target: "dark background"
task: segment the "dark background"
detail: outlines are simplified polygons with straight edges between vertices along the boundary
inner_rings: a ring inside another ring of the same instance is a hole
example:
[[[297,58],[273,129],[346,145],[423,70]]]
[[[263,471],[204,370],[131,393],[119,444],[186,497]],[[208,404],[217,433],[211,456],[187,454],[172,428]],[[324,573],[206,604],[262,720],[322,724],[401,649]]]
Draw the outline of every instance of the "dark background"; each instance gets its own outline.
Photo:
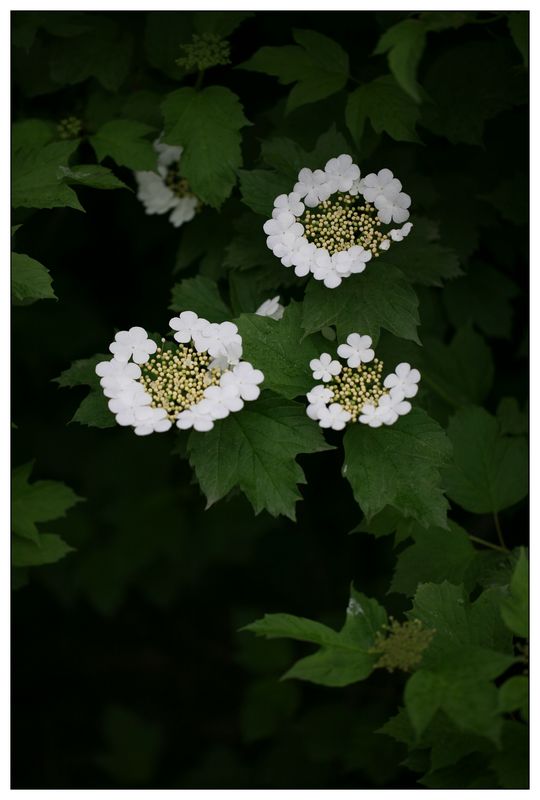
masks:
[[[340,477],[341,450],[300,459],[307,477],[297,523],[254,514],[245,498],[238,494],[207,511],[187,461],[172,453],[168,436],[138,438],[119,428],[99,430],[68,423],[85,391],[61,389],[51,381],[75,359],[103,352],[115,329],[138,324],[155,331],[166,326],[176,252],[185,229],[175,230],[165,218],[147,217],[134,194],[77,189],[85,214],[69,209],[17,213],[14,223],[25,221],[17,246],[50,268],[59,302],[46,301],[13,310],[13,464],[35,459],[34,477],[64,481],[86,500],[46,529],[63,535],[78,550],[56,565],[34,570],[28,585],[13,594],[13,788],[310,788],[409,788],[416,785],[414,774],[399,764],[406,754],[396,742],[375,732],[398,709],[403,680],[378,670],[367,682],[339,690],[279,680],[280,675],[309,648],[283,641],[265,642],[237,629],[267,612],[284,611],[340,625],[351,582],[383,602],[396,615],[408,605],[404,597],[387,594],[395,558],[390,539],[348,534],[360,518],[349,487]],[[476,198],[501,177],[527,171],[528,121],[526,106],[518,104],[486,123],[482,146],[455,145],[421,128],[422,146],[396,143],[382,135],[372,160],[381,164],[389,155],[428,206],[422,183],[428,178],[438,190],[429,212],[441,219],[444,238],[466,261],[483,260],[512,277],[519,287],[511,339],[490,340],[498,376],[487,406],[494,411],[500,398],[509,394],[525,400],[527,245],[522,220],[512,222]],[[260,13],[248,20],[231,36],[233,64],[247,59],[259,46],[289,44],[293,27],[316,29],[337,40],[350,53],[352,73],[366,80],[380,72],[380,59],[370,57],[381,31],[404,15],[388,13]],[[274,78],[218,67],[212,74],[212,83],[227,85],[240,96],[253,126],[244,132],[245,165],[251,168],[285,92]],[[16,60],[12,98],[14,118],[41,117],[55,121],[70,113],[83,115],[86,101],[96,88],[92,81],[55,92],[32,95]],[[428,76],[440,53],[463,43],[500,40],[518,63],[503,19],[437,34],[422,60],[421,75]],[[308,147],[335,121],[344,129],[335,98],[291,114],[286,133]],[[176,84],[144,63],[142,49],[126,91],[149,87],[169,92]],[[422,299],[428,324],[446,341],[453,332],[436,290],[425,290]],[[511,546],[525,542],[526,510],[520,506],[501,515]],[[458,512],[453,517],[487,539],[494,537],[491,520]],[[109,14],[142,40],[146,13]],[[92,158],[91,147],[83,142],[81,162]],[[224,216],[235,211],[238,197],[225,205]],[[133,185],[129,170],[117,169],[120,178]],[[525,199],[521,196],[506,198],[511,209]],[[303,123],[318,118],[319,128]]]

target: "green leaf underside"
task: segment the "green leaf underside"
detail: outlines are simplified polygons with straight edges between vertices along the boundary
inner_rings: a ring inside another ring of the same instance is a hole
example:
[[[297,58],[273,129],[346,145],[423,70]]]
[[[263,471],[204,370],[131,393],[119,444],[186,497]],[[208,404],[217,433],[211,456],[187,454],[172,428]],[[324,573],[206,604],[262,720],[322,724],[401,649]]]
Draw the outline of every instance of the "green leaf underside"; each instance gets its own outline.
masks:
[[[323,34],[308,30],[293,30],[293,36],[298,45],[290,45],[282,47],[263,47],[248,60],[238,67],[271,75],[278,78],[282,84],[296,83],[289,95],[287,102],[288,113],[305,104],[322,100],[343,88],[348,78],[349,68],[348,54],[335,42]]]
[[[453,457],[444,474],[444,479],[449,497],[465,509],[478,514],[495,513],[515,504],[526,496],[528,488],[528,457],[526,437],[511,437],[502,435],[496,418],[480,407],[471,406],[459,410],[450,420],[448,434],[453,446]]]
[[[433,525],[443,528],[447,528],[446,515],[448,504],[443,495],[440,483],[440,471],[450,456],[450,443],[441,427],[420,408],[413,408],[410,413],[402,417],[392,426],[374,429],[362,424],[350,425],[344,437],[345,457],[343,473],[351,485],[356,500],[368,519],[372,517],[387,506],[391,506],[405,516],[414,518],[423,526]]]
[[[24,303],[33,302],[40,299],[57,299],[52,287],[52,281],[48,270],[39,262],[24,254],[12,253],[12,280],[11,284],[12,300],[18,303]]]
[[[283,318],[278,321],[253,314],[243,315],[236,321],[243,340],[243,357],[261,369],[265,376],[265,387],[289,399],[306,394],[315,384],[309,364],[310,360],[318,358],[328,345],[321,336],[302,337],[302,330],[300,324],[302,309],[301,303],[292,302],[287,306]]]
[[[303,306],[303,317],[302,324],[307,333],[313,333],[331,325],[336,325],[339,339],[344,340],[352,331],[370,335],[376,342],[382,327],[401,338],[418,342],[417,329],[419,324],[418,307],[418,299],[414,291],[397,269],[384,263],[381,259],[367,265],[364,273],[346,279],[335,289],[328,290],[321,281],[311,280],[306,290]]]
[[[248,124],[237,96],[226,87],[212,86],[198,92],[187,87],[176,90],[167,96],[162,105],[165,122],[164,141],[171,145],[181,145],[184,149],[182,156],[182,174],[188,181],[193,192],[202,202],[218,208],[230,194],[236,182],[236,170],[241,166],[240,129]]]
[[[331,449],[325,442],[320,431],[308,418],[302,405],[268,396],[245,405],[242,411],[217,423],[212,431],[205,433],[191,432],[188,444],[190,459],[209,506],[227,495],[234,486],[239,486],[250,501],[256,514],[265,509],[274,516],[281,514],[295,519],[295,503],[301,496],[296,485],[304,482],[304,473],[294,458],[301,453],[313,453]]]

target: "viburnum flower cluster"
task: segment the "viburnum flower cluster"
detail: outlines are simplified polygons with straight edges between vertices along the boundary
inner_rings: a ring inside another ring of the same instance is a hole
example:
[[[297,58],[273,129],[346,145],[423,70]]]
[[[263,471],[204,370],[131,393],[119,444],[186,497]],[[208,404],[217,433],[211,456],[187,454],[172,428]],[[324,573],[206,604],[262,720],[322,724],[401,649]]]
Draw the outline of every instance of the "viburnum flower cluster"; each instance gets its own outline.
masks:
[[[153,143],[157,154],[156,171],[143,171],[135,172],[135,176],[138,186],[137,198],[143,203],[147,215],[160,215],[169,213],[169,220],[173,226],[177,228],[193,219],[197,212],[201,207],[201,202],[192,192],[187,181],[181,174],[180,165],[183,148],[178,146],[170,146],[158,140]]]
[[[307,411],[308,416],[319,423],[320,427],[341,430],[350,422],[359,422],[374,428],[395,423],[399,417],[411,411],[411,403],[407,400],[417,395],[420,372],[404,362],[399,364],[393,372],[382,378],[384,363],[375,357],[371,337],[352,332],[344,343],[338,346],[337,355],[346,362],[346,366],[326,352],[309,363],[315,380],[320,382],[307,395],[308,404]]]
[[[263,373],[248,362],[242,360],[242,341],[236,325],[230,322],[214,323],[198,317],[193,311],[186,311],[171,319],[169,324],[174,333],[174,342],[162,338],[159,346],[142,327],[135,326],[126,331],[119,331],[109,348],[114,358],[97,363],[96,370],[110,409],[119,425],[132,427],[138,436],[169,430],[175,423],[179,429],[193,428],[198,431],[210,431],[215,422],[243,409],[244,401],[254,401],[260,394],[259,384],[265,379]]]
[[[263,225],[268,247],[286,268],[294,267],[295,274],[301,277],[311,274],[328,288],[336,288],[346,278],[364,271],[368,262],[396,242],[400,242],[411,232],[412,224],[408,222],[411,197],[402,191],[402,184],[388,168],[361,178],[361,171],[349,155],[344,154],[329,160],[323,170],[301,169],[292,193],[279,195],[275,200],[272,218]],[[388,228],[394,223],[402,227]]]

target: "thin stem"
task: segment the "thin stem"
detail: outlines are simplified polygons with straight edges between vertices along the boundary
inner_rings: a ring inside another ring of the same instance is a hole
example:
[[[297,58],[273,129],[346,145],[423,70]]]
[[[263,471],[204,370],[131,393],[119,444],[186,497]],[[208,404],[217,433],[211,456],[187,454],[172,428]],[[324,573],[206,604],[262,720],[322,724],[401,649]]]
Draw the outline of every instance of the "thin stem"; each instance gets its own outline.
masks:
[[[504,538],[500,524],[498,513],[494,512],[493,514],[495,526],[499,542],[502,548],[508,551]]]
[[[200,69],[194,86],[194,87],[196,91],[200,90],[203,80],[205,71],[203,68],[201,71]]]
[[[473,541],[484,546],[497,551],[507,553],[508,549],[504,546],[501,546],[494,544],[479,537],[469,534],[469,538]]]

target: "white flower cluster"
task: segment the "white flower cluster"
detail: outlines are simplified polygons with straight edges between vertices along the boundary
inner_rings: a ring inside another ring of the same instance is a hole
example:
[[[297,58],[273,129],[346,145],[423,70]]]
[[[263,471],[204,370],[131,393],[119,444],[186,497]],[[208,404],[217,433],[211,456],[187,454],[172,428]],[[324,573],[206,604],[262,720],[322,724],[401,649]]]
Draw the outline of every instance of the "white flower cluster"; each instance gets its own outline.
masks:
[[[337,347],[337,354],[347,362],[347,366],[332,358],[330,354],[324,353],[317,359],[313,359],[310,364],[314,379],[323,383],[315,386],[307,395],[307,414],[323,428],[341,430],[350,422],[359,422],[374,428],[395,423],[399,417],[408,413],[412,409],[408,399],[417,395],[420,372],[404,362],[397,365],[394,373],[389,374],[382,380],[383,363],[375,358],[371,337],[352,332],[347,338],[347,342]]]
[[[157,160],[156,171],[139,171],[134,173],[138,186],[137,198],[143,203],[147,215],[162,215],[171,212],[168,219],[174,227],[178,227],[193,219],[201,202],[190,190],[186,180],[181,177],[180,170],[180,159],[184,148],[163,144],[159,139],[154,142],[154,147],[157,153]]]
[[[316,280],[322,280],[327,288],[336,288],[346,277],[363,272],[371,258],[388,249],[392,242],[401,242],[413,228],[411,222],[383,233],[380,224],[405,223],[409,216],[410,196],[403,192],[401,183],[388,168],[361,178],[360,169],[346,153],[328,161],[324,170],[301,169],[292,193],[279,195],[275,200],[272,219],[266,221],[263,227],[267,237],[267,245],[286,268],[294,267],[295,274],[302,277],[312,273]]]
[[[133,427],[137,435],[168,431],[174,422],[181,429],[193,428],[198,431],[210,431],[214,422],[242,409],[245,401],[255,400],[260,394],[259,386],[264,380],[264,374],[248,362],[242,361],[242,340],[235,325],[231,322],[211,323],[186,310],[169,321],[177,344],[163,342],[161,347],[151,340],[144,329],[137,326],[117,333],[109,348],[114,357],[110,360],[97,363],[96,370],[110,409],[119,425]]]

